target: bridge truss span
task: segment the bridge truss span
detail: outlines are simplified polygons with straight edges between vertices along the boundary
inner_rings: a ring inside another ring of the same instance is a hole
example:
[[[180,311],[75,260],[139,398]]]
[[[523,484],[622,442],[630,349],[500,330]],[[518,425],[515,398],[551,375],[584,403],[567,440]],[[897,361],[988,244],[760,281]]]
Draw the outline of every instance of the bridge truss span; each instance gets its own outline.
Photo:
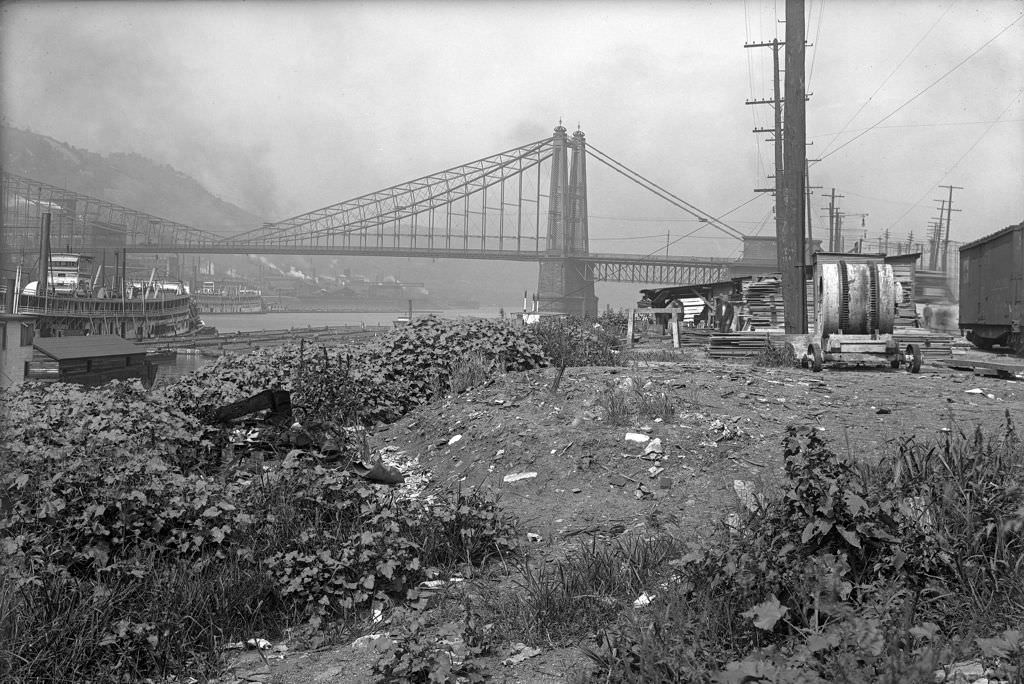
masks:
[[[730,267],[735,264],[735,260],[692,257],[676,257],[638,256],[590,254],[586,258],[590,274],[595,282],[609,282],[659,284],[702,284],[726,281],[731,277]]]
[[[219,251],[251,251],[254,247],[266,252],[293,253],[306,249],[365,253],[382,250],[423,253],[443,249],[448,257],[458,257],[460,251],[524,252],[535,254],[544,249],[547,209],[542,164],[552,157],[553,145],[550,137],[487,157],[261,227],[223,240],[216,246]]]

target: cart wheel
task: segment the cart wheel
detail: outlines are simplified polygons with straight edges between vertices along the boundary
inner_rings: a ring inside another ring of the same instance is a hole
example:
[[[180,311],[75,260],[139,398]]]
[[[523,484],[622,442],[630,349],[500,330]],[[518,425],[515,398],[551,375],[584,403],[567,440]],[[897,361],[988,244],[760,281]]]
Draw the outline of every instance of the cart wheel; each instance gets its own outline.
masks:
[[[909,367],[909,371],[912,373],[919,373],[922,364],[923,358],[919,345],[915,344],[908,344],[906,351],[906,356]]]
[[[810,364],[813,372],[821,372],[823,365],[823,356],[820,344],[813,343],[808,346],[808,355],[810,358]]]

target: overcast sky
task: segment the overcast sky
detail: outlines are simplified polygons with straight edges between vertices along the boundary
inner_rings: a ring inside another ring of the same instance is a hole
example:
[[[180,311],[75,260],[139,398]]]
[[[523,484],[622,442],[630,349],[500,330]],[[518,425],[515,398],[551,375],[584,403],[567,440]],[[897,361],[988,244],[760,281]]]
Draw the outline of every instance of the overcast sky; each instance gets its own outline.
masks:
[[[711,214],[719,215],[756,196],[752,189],[771,185],[772,145],[750,129],[771,124],[771,108],[743,102],[771,96],[770,50],[743,48],[743,44],[784,37],[784,0],[630,2],[80,2],[23,2],[3,5],[0,33],[3,113],[6,122],[100,153],[136,151],[196,177],[214,193],[274,220],[290,216],[546,137],[561,118],[572,131],[578,124],[592,144]],[[809,158],[824,158],[811,169],[811,184],[838,189],[844,211],[869,214],[864,222],[871,237],[888,228],[894,236],[920,235],[936,212],[940,183],[965,186],[954,195],[953,238],[967,241],[1024,219],[1024,8],[1019,0],[808,0]],[[591,250],[637,253],[658,248],[697,226],[690,218],[590,162]],[[738,245],[706,228],[671,251],[712,256],[733,255]],[[725,219],[744,232],[755,232],[770,217],[771,197],[760,196]],[[817,227],[826,201],[813,198]]]

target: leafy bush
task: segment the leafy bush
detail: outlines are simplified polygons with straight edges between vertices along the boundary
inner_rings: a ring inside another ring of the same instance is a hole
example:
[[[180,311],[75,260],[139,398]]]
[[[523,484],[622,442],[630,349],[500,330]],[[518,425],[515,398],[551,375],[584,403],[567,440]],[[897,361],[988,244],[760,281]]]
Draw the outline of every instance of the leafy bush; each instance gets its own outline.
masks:
[[[372,667],[380,682],[420,683],[433,682],[440,684],[460,682],[482,682],[487,680],[474,658],[489,654],[493,646],[493,624],[481,625],[481,619],[468,601],[463,608],[463,620],[444,623],[432,631],[424,613],[407,610],[397,611],[392,622],[392,636],[385,651]]]
[[[88,389],[78,385],[61,383],[45,384],[29,382],[0,391],[0,402],[5,407],[0,413],[0,443],[7,454],[18,462],[60,462],[52,457],[55,452],[78,449],[99,452],[114,449],[137,453],[143,450],[173,462],[191,466],[198,452],[208,452],[212,446],[200,421],[180,408],[175,402],[147,393],[140,383],[113,381],[101,387]]]
[[[332,413],[336,417],[351,406],[350,398],[357,397],[360,405],[359,417],[364,424],[393,421],[414,407],[431,399],[437,392],[451,389],[454,378],[464,385],[467,360],[476,360],[480,365],[498,372],[525,370],[542,366],[547,362],[541,348],[528,331],[505,322],[487,319],[461,319],[454,321],[425,316],[359,347],[313,348],[300,344],[269,350],[257,350],[240,356],[228,355],[161,390],[170,403],[202,418],[209,418],[218,406],[241,399],[268,388],[298,390],[295,405],[316,404],[315,411]],[[320,379],[315,383],[295,384],[300,368],[304,377]],[[339,387],[338,394],[329,396],[323,392],[331,386]],[[338,407],[331,402],[340,397],[344,400]]]
[[[491,555],[515,550],[516,522],[500,514],[493,500],[475,491],[421,501],[399,501],[388,487],[367,484],[346,472],[324,468],[310,455],[294,450],[280,467],[249,471],[211,468],[204,456],[213,446],[199,419],[172,406],[167,394],[146,394],[136,385],[114,383],[91,390],[57,385],[24,387],[0,422],[0,491],[5,496],[0,511],[0,675],[4,681],[75,680],[134,680],[188,670],[207,673],[216,670],[221,642],[252,637],[254,629],[269,636],[298,619],[319,620],[362,614],[375,602],[403,602],[430,569],[482,563]],[[326,418],[354,406],[357,387],[307,384],[296,389],[310,413]],[[299,354],[300,367],[322,358],[339,375],[336,356]]]
[[[530,327],[546,358],[550,359],[552,365],[559,368],[589,366],[610,366],[619,365],[618,355],[621,342],[615,334],[592,322],[569,316],[545,317]]]

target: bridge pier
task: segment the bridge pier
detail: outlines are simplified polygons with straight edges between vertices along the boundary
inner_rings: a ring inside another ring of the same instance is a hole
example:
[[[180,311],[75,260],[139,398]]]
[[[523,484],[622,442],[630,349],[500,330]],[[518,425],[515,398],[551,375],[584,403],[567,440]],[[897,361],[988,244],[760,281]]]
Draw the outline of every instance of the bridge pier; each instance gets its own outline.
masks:
[[[590,318],[597,317],[597,301],[594,291],[593,267],[586,259],[589,252],[588,237],[585,138],[582,131],[576,130],[569,141],[564,127],[560,124],[554,129],[551,167],[546,254],[549,258],[541,261],[537,293],[539,310],[577,315]],[[572,148],[571,170],[567,163],[567,151]]]
[[[592,265],[580,259],[566,258],[541,261],[537,299],[539,311],[563,313],[588,318],[596,318],[598,311],[598,301],[595,295]]]

